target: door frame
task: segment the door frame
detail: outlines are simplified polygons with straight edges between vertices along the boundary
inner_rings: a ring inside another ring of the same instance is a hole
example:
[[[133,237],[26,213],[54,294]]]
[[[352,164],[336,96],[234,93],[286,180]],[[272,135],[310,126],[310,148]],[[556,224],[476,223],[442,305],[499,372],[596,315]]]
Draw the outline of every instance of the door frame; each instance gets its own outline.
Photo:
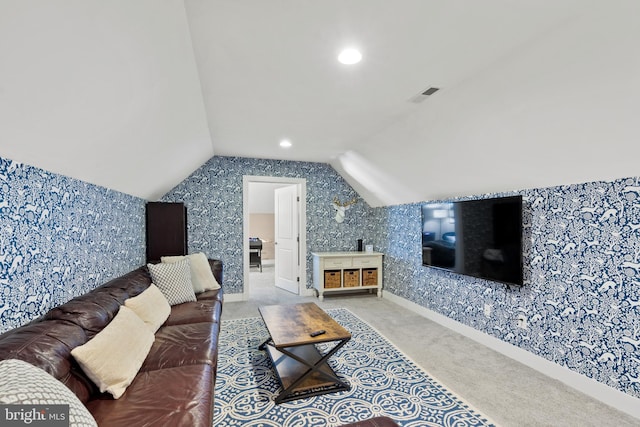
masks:
[[[249,184],[258,182],[265,183],[271,183],[297,185],[300,199],[299,212],[299,225],[300,239],[299,246],[300,256],[299,275],[300,279],[298,296],[303,296],[308,294],[306,283],[307,279],[307,259],[306,236],[306,178],[291,178],[264,176],[259,176],[243,175],[243,287],[242,300],[247,301],[250,295],[249,284],[249,255],[250,251],[249,244],[249,215]]]

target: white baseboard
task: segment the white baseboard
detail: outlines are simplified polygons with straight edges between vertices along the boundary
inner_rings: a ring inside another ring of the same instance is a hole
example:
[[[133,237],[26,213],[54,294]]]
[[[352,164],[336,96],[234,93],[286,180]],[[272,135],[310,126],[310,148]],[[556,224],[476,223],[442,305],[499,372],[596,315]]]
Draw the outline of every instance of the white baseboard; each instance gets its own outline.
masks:
[[[441,325],[461,334],[473,340],[532,368],[571,387],[623,412],[640,419],[640,399],[636,398],[548,360],[480,331],[417,304],[408,300],[385,291],[382,297]]]
[[[304,288],[301,292],[301,296],[316,296],[316,292],[315,288]]]
[[[229,294],[225,293],[224,296],[224,301],[227,302],[240,302],[245,300],[244,295],[243,293],[239,293]]]
[[[231,294],[225,293],[224,296],[224,300],[227,302],[239,302],[248,300],[248,296],[244,293],[235,293]],[[305,288],[301,290],[301,295],[306,297],[311,296],[315,296],[315,288]]]

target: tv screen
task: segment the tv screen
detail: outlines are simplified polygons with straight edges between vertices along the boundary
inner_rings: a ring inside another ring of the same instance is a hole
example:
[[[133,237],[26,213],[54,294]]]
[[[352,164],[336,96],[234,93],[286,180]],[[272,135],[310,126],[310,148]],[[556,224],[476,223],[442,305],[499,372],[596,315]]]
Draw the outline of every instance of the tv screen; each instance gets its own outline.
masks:
[[[445,203],[431,203],[422,205],[422,258],[424,266],[443,269],[466,275],[509,284],[523,285],[522,252],[522,196],[495,198]]]

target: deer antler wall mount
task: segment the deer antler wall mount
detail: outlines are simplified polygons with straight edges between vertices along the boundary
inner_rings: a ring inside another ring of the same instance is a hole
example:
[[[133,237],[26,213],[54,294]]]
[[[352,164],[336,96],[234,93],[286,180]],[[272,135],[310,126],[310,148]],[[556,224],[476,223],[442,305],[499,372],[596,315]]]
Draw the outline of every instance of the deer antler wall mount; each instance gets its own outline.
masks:
[[[340,202],[338,198],[334,197],[332,204],[336,212],[335,218],[336,222],[341,223],[344,221],[346,210],[348,209],[357,202],[357,198],[354,198],[344,203]]]

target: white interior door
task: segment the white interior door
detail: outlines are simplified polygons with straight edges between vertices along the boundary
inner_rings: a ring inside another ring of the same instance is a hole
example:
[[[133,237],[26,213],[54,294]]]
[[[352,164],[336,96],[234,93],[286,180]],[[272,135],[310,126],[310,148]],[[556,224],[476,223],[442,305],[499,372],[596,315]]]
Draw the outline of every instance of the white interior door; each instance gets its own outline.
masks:
[[[275,285],[280,288],[299,295],[300,260],[299,252],[299,214],[298,185],[293,185],[275,189]]]

